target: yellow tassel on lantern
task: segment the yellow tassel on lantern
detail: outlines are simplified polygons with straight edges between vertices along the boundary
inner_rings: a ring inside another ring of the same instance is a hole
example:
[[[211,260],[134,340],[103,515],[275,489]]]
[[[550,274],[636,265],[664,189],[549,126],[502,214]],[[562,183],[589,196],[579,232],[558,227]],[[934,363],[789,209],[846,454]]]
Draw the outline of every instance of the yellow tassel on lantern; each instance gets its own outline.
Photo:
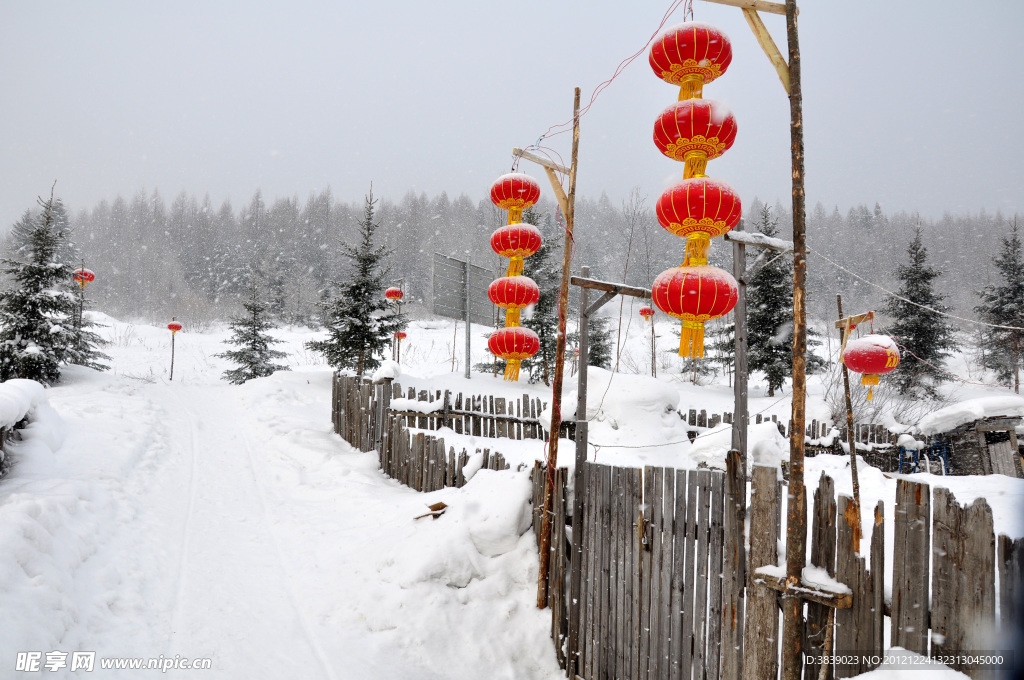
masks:
[[[869,387],[867,398],[868,402],[873,399],[873,386],[880,384],[879,375],[867,374],[862,376],[861,384]]]
[[[506,310],[506,327],[513,327],[520,326],[521,314],[521,309],[510,309],[512,308]]]
[[[706,177],[705,173],[708,160],[706,151],[700,150],[691,150],[684,153],[684,179]]]
[[[691,99],[702,98],[702,90],[704,82],[703,76],[696,74],[690,74],[683,77],[680,83],[680,88],[679,101]]]
[[[702,322],[683,320],[681,330],[679,356],[686,358],[704,358],[704,323]]]
[[[710,235],[705,232],[694,232],[686,236],[685,256],[683,266],[694,266],[707,265],[708,261],[707,257],[710,245]]]
[[[504,374],[504,380],[509,381],[517,381],[519,377],[520,367],[521,361],[517,359],[512,359],[507,361]]]
[[[518,276],[522,274],[524,269],[524,260],[523,256],[514,256],[510,258],[509,266],[507,270],[506,276],[510,277],[513,276]]]
[[[508,224],[514,224],[522,222],[523,207],[513,207],[508,209]]]

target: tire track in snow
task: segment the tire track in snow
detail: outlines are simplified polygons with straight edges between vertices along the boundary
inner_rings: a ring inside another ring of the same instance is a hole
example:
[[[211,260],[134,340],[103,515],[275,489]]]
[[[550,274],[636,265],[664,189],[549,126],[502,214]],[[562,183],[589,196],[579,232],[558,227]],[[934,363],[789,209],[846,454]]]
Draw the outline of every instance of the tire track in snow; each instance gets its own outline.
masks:
[[[316,636],[313,631],[307,613],[300,605],[296,594],[291,583],[291,577],[292,571],[288,564],[272,526],[266,501],[264,488],[257,477],[252,453],[253,447],[247,434],[243,430],[239,430],[244,446],[249,469],[255,486],[265,525],[277,560],[281,569],[285,590],[291,604],[297,615],[304,634],[315,653],[328,678],[332,680],[338,680],[337,676]]]
[[[180,412],[184,416],[190,434],[189,443],[189,468],[188,501],[185,518],[182,529],[182,535],[178,567],[178,580],[175,597],[174,612],[171,619],[171,637],[176,636],[183,627],[183,606],[184,596],[187,583],[187,570],[190,545],[191,528],[197,493],[196,474],[197,460],[197,452],[199,441],[198,424],[188,406],[179,395],[174,394],[174,399],[180,407]]]

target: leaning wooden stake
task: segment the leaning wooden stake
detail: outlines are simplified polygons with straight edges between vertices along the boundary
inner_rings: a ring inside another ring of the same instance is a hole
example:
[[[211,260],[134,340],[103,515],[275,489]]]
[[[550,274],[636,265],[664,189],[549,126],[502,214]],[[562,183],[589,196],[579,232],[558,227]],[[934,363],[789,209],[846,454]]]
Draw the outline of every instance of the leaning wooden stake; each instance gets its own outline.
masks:
[[[859,489],[859,478],[857,466],[856,444],[851,393],[848,369],[840,356],[844,386],[847,415],[847,425],[848,433],[847,440],[849,448],[853,494],[853,503],[847,508],[852,510],[853,539],[854,551],[859,553],[862,531]],[[843,324],[840,328],[841,349],[846,346],[849,324]],[[841,296],[837,293],[837,305],[840,322],[844,321]]]
[[[794,586],[800,582],[806,559],[806,493],[804,483],[805,406],[806,394],[806,323],[805,290],[806,266],[804,156],[802,116],[801,66],[798,40],[796,0],[786,0],[786,17],[789,57],[791,128],[793,239],[794,247],[794,277],[793,305],[794,323],[792,353],[793,379],[791,445],[787,523],[786,566],[787,582]],[[801,649],[803,632],[803,602],[797,593],[783,593],[782,676],[783,680],[800,680],[803,668]]]
[[[540,564],[538,576],[537,607],[543,610],[548,604],[547,586],[550,563],[550,541],[555,471],[557,467],[558,441],[561,424],[561,396],[563,379],[566,336],[566,325],[569,284],[573,246],[574,206],[579,138],[580,89],[576,87],[574,98],[573,135],[568,194],[565,213],[566,227],[564,238],[564,248],[562,274],[559,292],[559,329],[556,339],[556,349],[553,383],[552,413],[548,441],[548,459],[540,542]],[[581,366],[580,370],[585,371],[587,366]]]

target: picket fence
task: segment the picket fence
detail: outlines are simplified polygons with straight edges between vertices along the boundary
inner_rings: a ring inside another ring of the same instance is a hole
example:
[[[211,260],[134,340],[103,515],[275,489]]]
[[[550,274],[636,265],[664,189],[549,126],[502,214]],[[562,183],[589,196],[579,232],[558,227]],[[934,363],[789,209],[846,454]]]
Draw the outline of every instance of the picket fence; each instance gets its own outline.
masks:
[[[566,469],[555,470],[548,601],[555,652],[562,667],[585,680],[628,678],[683,680],[775,680],[778,676],[781,574],[777,567],[786,489],[775,468],[753,468],[749,506],[736,452],[731,453],[727,471],[616,467],[587,462],[582,466],[582,515],[573,519]],[[899,478],[892,508],[895,548],[892,565],[885,564],[885,503],[863,510],[863,525],[872,527],[870,539],[858,546],[850,497],[836,494],[832,479],[823,474],[813,498],[808,540],[810,562],[827,573],[826,583],[805,582],[808,604],[803,648],[810,659],[829,652],[843,662],[827,668],[825,678],[848,678],[876,667],[883,650],[885,617],[890,617],[891,644],[942,659],[972,677],[989,677],[970,659],[1006,653],[993,647],[991,631],[1020,620],[1019,602],[1024,584],[1024,540],[994,535],[991,509],[983,498],[961,507],[950,491]],[[403,393],[395,384],[375,385],[336,375],[332,408],[335,431],[363,451],[377,450],[382,471],[404,484],[421,491],[462,485],[469,451],[445,450],[444,440],[421,431],[461,422],[462,432],[490,431],[523,432],[497,413],[454,408],[425,414],[414,410],[391,411],[389,402]],[[539,536],[546,471],[539,462],[533,469],[534,528]],[[573,539],[580,542],[578,607],[572,607]],[[501,453],[478,449],[486,469],[508,469]],[[892,575],[892,600],[885,600],[883,575],[888,568]],[[818,678],[820,669],[810,660],[803,677]],[[830,579],[846,586],[850,591],[827,593]],[[743,534],[749,514],[749,543]]]

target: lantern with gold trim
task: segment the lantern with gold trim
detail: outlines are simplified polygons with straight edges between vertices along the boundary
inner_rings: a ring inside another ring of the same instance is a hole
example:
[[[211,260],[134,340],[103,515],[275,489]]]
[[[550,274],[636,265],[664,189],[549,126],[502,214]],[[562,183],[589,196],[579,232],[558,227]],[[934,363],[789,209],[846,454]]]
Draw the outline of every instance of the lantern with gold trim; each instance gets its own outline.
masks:
[[[662,227],[674,235],[687,239],[685,252],[684,265],[707,265],[707,255],[711,239],[725,234],[738,224],[742,214],[741,201],[733,188],[724,181],[703,177],[684,180],[665,191],[657,201],[656,214]]]
[[[724,33],[712,25],[700,22],[688,22],[668,28],[660,35],[651,46],[649,62],[656,75],[671,84],[680,86],[679,100],[702,97],[702,87],[725,73],[732,59],[731,43]]]
[[[401,288],[395,287],[390,287],[385,290],[385,298],[390,301],[397,302],[401,301],[404,297],[404,293]]]
[[[488,290],[489,299],[496,305],[506,310],[506,327],[520,326],[520,316],[521,310],[535,304],[539,301],[540,291],[536,283],[527,276],[515,276],[498,278],[489,285]]]
[[[651,321],[655,315],[655,311],[652,307],[648,306],[643,306],[639,309],[639,313],[645,321]]]
[[[533,356],[539,351],[540,345],[539,336],[532,330],[519,326],[500,328],[492,334],[488,340],[488,348],[492,353],[506,361],[505,379],[513,381],[518,380],[521,361]]]
[[[842,358],[848,369],[856,373],[862,374],[861,384],[869,387],[867,400],[873,400],[873,386],[880,384],[880,375],[889,373],[898,366],[901,356],[897,345],[891,337],[877,334],[871,334],[864,337],[851,340],[846,343]]]
[[[536,180],[530,176],[523,173],[509,173],[498,178],[492,186],[490,195],[493,203],[500,208],[509,212],[508,225],[522,222],[522,211],[532,206],[540,199],[540,187]]]
[[[735,279],[727,272],[721,269],[705,265],[692,266],[682,266],[665,271],[655,279],[652,289],[652,295],[655,305],[664,312],[682,321],[679,355],[685,357],[702,358],[704,354],[704,326],[705,322],[725,315],[733,309],[738,299],[738,287]]]
[[[90,283],[95,280],[95,274],[90,270],[83,267],[73,271],[73,279],[84,289],[88,283]]]
[[[733,145],[738,129],[733,114],[725,105],[707,99],[691,99],[678,102],[666,108],[660,115],[654,124],[653,137],[656,146],[665,156],[684,163],[684,179],[704,176],[708,161],[719,157]]]

